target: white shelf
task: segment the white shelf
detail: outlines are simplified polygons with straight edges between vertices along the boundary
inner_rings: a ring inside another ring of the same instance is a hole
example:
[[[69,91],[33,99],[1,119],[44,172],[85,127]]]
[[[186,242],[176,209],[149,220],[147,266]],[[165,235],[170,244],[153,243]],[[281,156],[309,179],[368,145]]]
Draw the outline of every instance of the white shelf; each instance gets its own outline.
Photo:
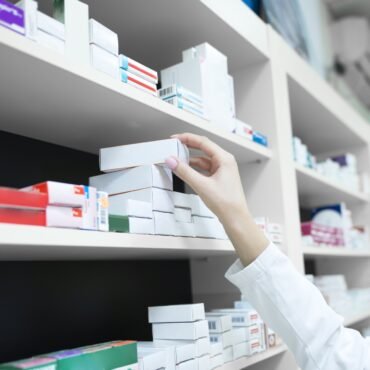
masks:
[[[6,88],[1,92],[0,107],[2,114],[0,129],[6,131],[85,151],[96,153],[102,147],[166,138],[175,133],[190,131],[207,136],[235,155],[239,162],[243,163],[266,159],[272,156],[271,150],[214,126],[207,121],[177,108],[159,99],[137,89],[115,80],[91,68],[71,63],[64,58],[7,29],[0,27],[0,80]]]
[[[366,320],[370,318],[370,309],[368,309],[361,312],[355,313],[354,315],[348,316],[344,318],[344,326],[352,326],[362,321]]]
[[[229,241],[210,239],[144,235],[127,234],[52,228],[5,224],[0,224],[0,260],[14,261],[29,260],[99,260],[122,259],[179,259],[193,257],[205,257],[213,255],[234,255],[234,249]]]
[[[355,192],[347,189],[339,185],[333,181],[318,173],[311,169],[307,168],[295,163],[299,196],[301,206],[312,207],[321,205],[342,202],[351,205],[351,204],[368,203],[370,200],[368,196],[359,192]]]
[[[282,345],[272,348],[266,351],[247,358],[242,358],[232,362],[226,364],[219,368],[219,370],[241,370],[251,366],[262,362],[270,358],[274,357],[287,351],[286,345]]]
[[[303,247],[303,252],[304,256],[309,257],[339,257],[360,258],[370,258],[370,251],[364,251],[352,250],[347,248],[339,247],[317,247],[314,246],[310,247]]]

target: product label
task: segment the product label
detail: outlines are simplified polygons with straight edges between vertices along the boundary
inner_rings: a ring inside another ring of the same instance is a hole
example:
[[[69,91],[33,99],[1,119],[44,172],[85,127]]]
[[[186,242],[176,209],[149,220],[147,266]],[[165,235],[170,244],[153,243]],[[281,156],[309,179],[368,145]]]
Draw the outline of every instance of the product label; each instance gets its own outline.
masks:
[[[24,11],[21,9],[3,0],[0,0],[0,24],[5,26],[19,33],[24,34],[25,22]]]

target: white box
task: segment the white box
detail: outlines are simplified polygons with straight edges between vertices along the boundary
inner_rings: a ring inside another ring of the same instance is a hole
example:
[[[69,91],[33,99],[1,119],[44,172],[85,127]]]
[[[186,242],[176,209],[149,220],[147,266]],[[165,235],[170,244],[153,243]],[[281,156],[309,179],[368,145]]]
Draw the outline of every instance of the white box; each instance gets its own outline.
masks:
[[[210,333],[221,333],[232,330],[232,324],[231,317],[232,316],[215,313],[206,313],[206,319],[208,320],[209,328]]]
[[[146,355],[144,354],[149,353],[157,351],[161,351],[165,352],[166,361],[165,365],[165,369],[168,370],[175,370],[176,368],[176,351],[175,346],[161,346],[153,342],[138,342],[137,344],[138,348],[138,352],[139,356]]]
[[[45,14],[38,10],[37,15],[37,25],[38,29],[43,31],[63,41],[65,41],[65,28],[64,24],[57,20]]]
[[[157,165],[146,165],[109,173],[96,176],[90,177],[89,181],[90,185],[95,187],[99,190],[108,192],[109,195],[113,195],[147,188],[154,187],[162,189],[171,190],[173,189],[173,179],[172,172],[168,167]]]
[[[90,44],[90,62],[93,68],[101,72],[110,76],[115,79],[119,79],[118,57],[110,53],[105,50],[94,44]]]
[[[207,217],[212,218],[216,218],[216,215],[209,209],[198,195],[192,195],[191,200],[191,205],[192,213],[194,216]]]
[[[89,34],[89,8],[87,4],[77,0],[64,0],[64,12],[65,34],[66,41],[65,44],[65,53],[67,58],[80,64],[89,65],[90,63]]]
[[[195,231],[194,224],[192,223],[184,222],[180,222],[176,221],[175,228],[175,236],[186,237],[195,237]]]
[[[210,369],[212,370],[222,366],[224,363],[224,357],[222,353],[221,354],[217,354],[217,355],[210,358]]]
[[[175,207],[191,209],[193,205],[193,199],[192,199],[194,195],[193,194],[189,194],[177,192],[173,192],[173,198]]]
[[[192,221],[192,214],[191,209],[187,208],[180,208],[175,206],[174,212],[175,220],[178,222],[191,223]]]
[[[247,345],[247,356],[251,356],[257,353],[261,352],[262,348],[262,344],[260,339],[254,339],[246,343]]]
[[[153,84],[157,84],[158,82],[158,73],[152,69],[151,69],[144,65],[134,60],[133,59],[121,54],[119,57],[119,62],[120,68],[121,68],[144,79]]]
[[[202,356],[197,359],[198,365],[198,370],[210,370],[210,357],[209,355],[206,355]]]
[[[46,209],[46,226],[51,227],[71,228],[76,229],[81,229],[83,225],[83,213],[82,208],[63,207],[57,206],[48,206]]]
[[[22,0],[15,4],[17,6],[24,10],[25,20],[25,26],[26,34],[25,32],[26,37],[32,40],[36,41],[37,33],[37,16],[38,4],[36,1],[32,0]]]
[[[159,235],[176,236],[177,232],[177,224],[173,213],[154,211],[153,210],[153,215],[155,231],[155,235]]]
[[[188,101],[184,98],[175,96],[176,97],[172,97],[164,99],[162,100],[178,108],[186,111],[201,117],[205,118],[204,110],[203,107],[199,107],[198,105]]]
[[[167,139],[165,140],[161,140],[149,142],[105,148],[100,150],[100,170],[104,172],[109,172],[139,166],[155,164],[164,164],[166,159],[172,156],[178,157],[180,161],[188,163],[189,161],[189,152],[186,146],[181,143],[178,139]]]
[[[154,341],[155,345],[164,346],[175,346],[176,350],[176,364],[178,364],[192,359],[196,357],[196,353],[197,353],[196,349],[195,342],[191,341],[167,340],[156,340]]]
[[[109,209],[109,214],[116,215],[143,218],[153,219],[152,203],[148,202],[144,202],[130,199],[127,199],[122,201],[116,202],[110,202]]]
[[[83,220],[82,229],[87,230],[97,230],[97,192],[96,188],[88,186],[84,186],[85,194],[85,199],[83,207]]]
[[[108,232],[109,230],[109,198],[107,192],[97,191],[97,229],[100,231]]]
[[[211,333],[210,335],[210,339],[211,343],[222,343],[224,349],[225,348],[226,348],[233,345],[234,341],[234,339],[232,330],[227,331],[222,333]]]
[[[233,333],[234,340],[233,344],[237,344],[255,339],[257,339],[261,338],[262,334],[262,328],[260,324],[256,324],[246,327],[241,327],[235,328],[235,327],[232,329]]]
[[[65,42],[39,29],[38,28],[36,35],[36,42],[44,47],[62,55],[66,54],[65,53]]]
[[[205,319],[200,321],[183,323],[155,323],[152,325],[153,335],[153,339],[160,339],[183,340],[194,340],[206,337],[209,337],[208,327],[208,323]]]
[[[128,218],[129,224],[129,232],[133,234],[146,234],[153,235],[154,233],[154,224],[153,219],[141,218],[134,217],[130,217]]]
[[[114,32],[105,26],[94,19],[89,19],[89,39],[90,43],[96,45],[110,53],[118,56],[119,52],[119,48],[118,35]]]
[[[157,86],[138,76],[137,75],[130,72],[121,68],[119,70],[121,82],[125,83],[148,93],[149,93],[154,96],[157,96]]]
[[[130,199],[151,203],[153,211],[168,212],[173,212],[174,210],[172,195],[171,191],[155,188],[149,188],[115,195],[110,197],[110,207],[118,209],[118,206],[124,201]],[[174,221],[174,217],[172,213],[173,219]]]
[[[203,217],[193,216],[195,233],[195,237],[212,238],[227,240],[228,238],[221,223],[220,223],[218,219],[215,219]]]
[[[239,309],[218,309],[213,312],[219,312],[230,315],[232,319],[232,323],[233,327],[245,327],[260,323],[261,321],[260,315],[255,310],[251,309],[252,310],[246,309],[247,310]]]
[[[249,352],[249,347],[246,342],[242,342],[244,343],[240,343],[233,345],[233,358],[234,360],[238,359],[242,357],[249,356],[250,350]]]
[[[232,362],[234,358],[233,357],[233,346],[231,346],[227,348],[224,348],[223,353],[224,363]]]
[[[83,207],[85,200],[85,190],[84,186],[51,181],[40,183],[23,188],[22,191],[33,191],[48,194],[48,204],[51,205],[63,206],[76,207]]]
[[[167,363],[167,354],[165,350],[151,349],[143,349],[138,346],[138,354],[139,370],[156,370],[164,368],[165,370]]]
[[[221,342],[214,342],[210,344],[210,356],[213,357],[223,353],[223,347]]]
[[[239,301],[235,301],[234,304],[234,308],[237,309],[253,309],[252,305],[247,301],[243,300]]]
[[[173,305],[167,306],[163,306],[149,307],[148,309],[149,323],[164,323],[187,322],[192,322],[200,320],[205,320],[205,311],[203,302],[198,304]]]
[[[238,119],[234,118],[235,126],[235,134],[239,136],[241,136],[247,139],[252,141],[253,139],[253,130],[252,126],[249,125]]]
[[[281,244],[283,243],[283,238],[281,234],[271,233],[269,233],[269,238],[272,243]]]
[[[198,339],[194,342],[195,346],[196,353],[196,357],[200,357],[207,354],[210,354],[211,349],[210,348],[211,343],[210,340],[209,336],[208,335],[207,337],[205,337]]]
[[[169,86],[161,88],[159,91],[159,97],[164,100],[174,97],[180,97],[187,101],[188,101],[196,105],[200,108],[203,108],[203,102],[202,97],[198,95],[176,84],[174,84]]]
[[[196,359],[192,359],[178,364],[176,366],[176,370],[197,370],[197,361]]]

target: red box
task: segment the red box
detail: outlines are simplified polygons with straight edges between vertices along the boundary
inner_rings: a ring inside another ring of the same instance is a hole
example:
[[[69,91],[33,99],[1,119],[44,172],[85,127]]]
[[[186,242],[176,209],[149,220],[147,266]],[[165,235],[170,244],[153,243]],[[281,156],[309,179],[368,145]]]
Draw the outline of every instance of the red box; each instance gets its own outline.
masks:
[[[42,193],[34,192],[26,192],[15,189],[9,188],[0,188],[0,208],[16,208],[34,210],[42,210],[46,208],[48,201],[47,195]]]
[[[45,211],[39,210],[24,210],[20,209],[0,208],[0,223],[23,224],[23,225],[46,226],[46,215]]]

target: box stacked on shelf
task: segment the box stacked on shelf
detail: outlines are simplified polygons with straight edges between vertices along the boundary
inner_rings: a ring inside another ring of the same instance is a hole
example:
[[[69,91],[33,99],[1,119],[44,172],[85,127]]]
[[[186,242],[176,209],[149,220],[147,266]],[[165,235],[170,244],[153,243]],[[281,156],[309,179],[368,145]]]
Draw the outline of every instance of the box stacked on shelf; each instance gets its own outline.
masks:
[[[254,219],[254,220],[258,227],[262,230],[263,230],[268,239],[272,242],[280,246],[282,246],[283,242],[284,242],[283,233],[283,229],[281,224],[272,222],[266,217],[258,217]]]
[[[168,346],[181,346],[189,344],[193,344],[195,351],[195,357],[176,364],[176,369],[187,369],[210,370],[210,340],[207,320],[205,319],[204,304],[190,304],[188,305],[160,306],[154,307],[149,307],[149,321],[152,325],[153,339],[155,345]]]
[[[252,126],[240,120],[241,119],[234,118],[234,125],[235,127],[234,132],[236,135],[241,136],[249,140],[266,147],[268,146],[268,141],[267,136],[256,130],[254,130]]]
[[[119,57],[118,59],[119,50],[118,35],[114,32],[95,20],[90,18],[89,23],[89,31],[90,53],[90,62],[93,67],[103,73],[107,74],[115,79],[119,79]]]
[[[0,0],[0,25],[12,30],[23,35],[25,34],[25,14],[24,9],[5,0]]]
[[[157,96],[158,73],[142,64],[122,54],[119,57],[120,76],[121,81],[153,95]]]

